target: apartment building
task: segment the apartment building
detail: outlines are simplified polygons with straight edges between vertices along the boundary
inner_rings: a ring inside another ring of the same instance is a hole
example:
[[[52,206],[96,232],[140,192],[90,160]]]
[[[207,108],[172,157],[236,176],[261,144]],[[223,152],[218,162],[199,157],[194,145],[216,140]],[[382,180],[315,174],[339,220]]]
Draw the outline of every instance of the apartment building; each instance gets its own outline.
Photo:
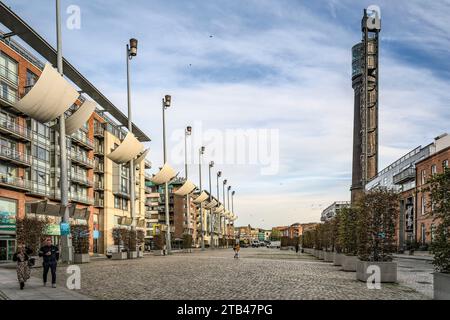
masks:
[[[322,211],[321,216],[321,221],[324,222],[332,220],[339,212],[341,210],[344,208],[349,208],[351,204],[350,201],[337,201],[332,204],[324,210]]]
[[[396,235],[399,250],[404,250],[408,244],[419,240],[422,238],[421,223],[417,220],[421,220],[421,209],[422,197],[418,197],[420,190],[419,186],[422,184],[422,177],[418,177],[420,169],[416,166],[425,159],[434,158],[434,156],[450,146],[450,136],[447,134],[443,134],[435,138],[433,142],[424,147],[420,146],[412,150],[378,173],[378,175],[367,184],[366,191],[382,187],[398,192],[400,198],[399,209],[399,215],[397,220]],[[431,226],[424,222],[425,230],[430,230]],[[429,238],[424,237],[425,242],[429,240]]]
[[[41,123],[21,113],[13,107],[14,103],[27,94],[39,78],[44,68],[44,63],[32,54],[21,44],[11,39],[0,40],[0,211],[0,261],[10,260],[16,247],[15,228],[16,220],[28,215],[44,216],[50,219],[51,225],[47,231],[47,235],[53,237],[54,243],[58,244],[60,235],[59,224],[61,220],[59,206],[60,198],[60,160],[59,137],[56,122]],[[69,200],[72,205],[71,222],[89,224],[91,231],[91,253],[104,253],[112,243],[112,228],[116,226],[130,226],[129,169],[126,165],[117,165],[105,156],[119,145],[126,134],[121,125],[106,115],[107,111],[101,105],[78,132],[67,137],[68,172],[69,182]],[[136,202],[135,207],[138,228],[145,229],[145,170],[149,168],[149,163],[145,161],[146,165],[137,165],[136,170]],[[66,113],[66,118],[77,110],[86,97],[81,96]]]
[[[415,227],[415,237],[421,246],[426,250],[433,240],[436,227],[439,221],[434,221],[432,217],[428,214],[432,211],[432,204],[430,198],[429,192],[426,190],[429,185],[428,180],[433,176],[444,172],[445,168],[449,168],[450,154],[450,144],[443,144],[438,145],[434,153],[428,157],[416,163],[416,173],[417,189],[416,193],[417,205],[417,215]],[[447,135],[440,138],[449,140],[450,136]]]

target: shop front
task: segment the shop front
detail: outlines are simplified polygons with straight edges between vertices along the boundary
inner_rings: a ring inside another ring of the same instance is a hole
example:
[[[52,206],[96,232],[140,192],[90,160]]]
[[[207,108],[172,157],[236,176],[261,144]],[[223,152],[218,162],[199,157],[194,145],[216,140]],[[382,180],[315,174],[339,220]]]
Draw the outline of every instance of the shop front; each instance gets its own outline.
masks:
[[[16,249],[16,235],[15,237],[16,229],[17,201],[18,200],[13,200],[4,198],[0,198],[0,263],[3,262],[11,261],[14,253]]]

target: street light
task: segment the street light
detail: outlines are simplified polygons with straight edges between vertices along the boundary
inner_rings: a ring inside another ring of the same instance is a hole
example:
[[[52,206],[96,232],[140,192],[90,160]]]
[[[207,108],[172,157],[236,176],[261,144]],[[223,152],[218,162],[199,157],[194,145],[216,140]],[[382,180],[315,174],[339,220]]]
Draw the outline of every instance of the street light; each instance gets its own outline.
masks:
[[[225,210],[226,211],[227,209],[225,195],[225,188],[227,184],[228,180],[226,178],[223,182],[223,202]],[[228,240],[226,236],[227,232],[226,231],[226,217],[224,214],[223,221],[224,221],[223,228],[223,233],[226,240],[226,247],[228,247]]]
[[[171,252],[171,245],[170,224],[169,201],[169,182],[165,182],[165,214],[167,230],[166,233],[166,243],[167,253],[170,254]],[[166,134],[165,114],[165,110],[171,106],[171,95],[166,95],[162,100],[162,104],[163,126],[163,150],[164,164],[166,164],[167,160]]]
[[[185,131],[185,176],[186,182],[188,179],[188,166],[187,147],[187,137],[191,135],[192,133],[192,127],[190,126],[188,126]],[[190,199],[189,192],[186,196],[186,212],[187,218],[188,234],[192,233],[190,231]]]
[[[128,115],[128,131],[132,133],[133,129],[132,119],[131,100],[131,94],[130,71],[130,61],[132,58],[137,56],[137,45],[138,41],[136,39],[132,38],[126,46],[126,57],[127,79],[127,93]],[[129,173],[130,179],[129,183],[130,189],[130,213],[132,221],[131,228],[134,230],[136,226],[135,211],[135,189],[136,187],[135,180],[134,159],[131,159],[129,163]]]
[[[217,209],[220,205],[220,201],[219,186],[219,179],[222,175],[222,173],[223,172],[219,171],[217,173],[217,201],[218,199]],[[219,247],[220,245],[220,239],[222,232],[222,225],[221,221],[220,212],[218,217],[219,219]]]
[[[201,171],[202,161],[202,155],[203,155],[205,151],[205,147],[203,145],[199,150],[199,181],[200,195],[202,192],[202,178],[201,174],[202,170]],[[203,220],[203,205],[204,204],[200,203],[200,213],[201,233],[201,250],[204,251],[205,249],[204,235]]]
[[[235,191],[232,191],[232,192],[231,196],[232,194],[231,201],[232,199],[231,206],[232,210],[231,210],[233,213],[233,217],[234,215],[234,199]],[[234,221],[232,221],[231,225],[233,226],[232,230],[234,230]],[[234,234],[233,235],[234,237]]]
[[[64,213],[62,217],[62,222],[67,224],[70,221],[68,191],[69,190],[68,175],[67,151],[66,146],[66,135],[65,116],[63,113],[59,118],[59,136],[60,158],[60,184],[61,206],[64,210]],[[61,20],[60,0],[56,0],[56,19],[57,53],[57,67],[58,71],[63,77],[63,64],[62,43]],[[63,262],[72,263],[73,251],[72,243],[70,234],[61,236],[62,248],[61,257]]]
[[[211,249],[214,249],[214,235],[213,218],[212,207],[210,210],[210,240],[211,244],[210,245]],[[209,164],[209,200],[210,204],[212,200],[212,187],[211,170],[214,166],[214,161],[211,161]]]
[[[230,191],[232,187],[230,186],[228,186],[227,190],[228,206],[228,211],[230,208]],[[230,236],[229,228],[227,228],[228,234]],[[231,220],[230,218],[229,225],[231,225]]]

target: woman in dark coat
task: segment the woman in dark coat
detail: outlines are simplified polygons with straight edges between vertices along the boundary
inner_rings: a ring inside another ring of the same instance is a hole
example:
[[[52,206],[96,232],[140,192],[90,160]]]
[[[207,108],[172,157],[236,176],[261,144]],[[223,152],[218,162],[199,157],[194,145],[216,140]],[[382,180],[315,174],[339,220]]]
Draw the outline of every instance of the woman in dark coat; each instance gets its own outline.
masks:
[[[23,290],[25,285],[25,283],[30,277],[31,270],[30,269],[29,264],[30,256],[29,258],[29,253],[30,251],[26,249],[24,245],[19,245],[17,251],[14,255],[12,260],[17,262],[17,268],[16,266],[18,280],[20,285],[20,289]]]

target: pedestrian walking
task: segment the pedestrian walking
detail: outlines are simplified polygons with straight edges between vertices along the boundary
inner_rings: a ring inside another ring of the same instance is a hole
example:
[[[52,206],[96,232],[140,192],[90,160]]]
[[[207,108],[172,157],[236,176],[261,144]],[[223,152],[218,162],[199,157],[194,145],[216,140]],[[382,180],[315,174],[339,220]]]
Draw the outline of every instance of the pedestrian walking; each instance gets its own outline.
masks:
[[[234,258],[237,259],[239,258],[240,245],[239,244],[235,244],[234,248],[233,246],[234,253],[235,251]]]
[[[32,264],[32,258],[30,258],[31,250],[27,250],[24,245],[19,245],[17,251],[13,256],[13,261],[18,263],[17,264],[16,269],[17,273],[17,277],[19,282],[20,288],[20,290],[23,290],[25,286],[25,282],[30,278],[31,271],[30,268],[30,264]]]
[[[299,251],[299,245],[297,242],[295,248],[297,254]]]
[[[51,271],[52,279],[52,287],[56,289],[56,275],[57,263],[59,259],[59,250],[57,246],[52,245],[52,241],[51,238],[47,238],[44,246],[40,248],[39,252],[39,256],[43,258],[43,285],[46,286],[47,282],[47,277],[49,269]]]

